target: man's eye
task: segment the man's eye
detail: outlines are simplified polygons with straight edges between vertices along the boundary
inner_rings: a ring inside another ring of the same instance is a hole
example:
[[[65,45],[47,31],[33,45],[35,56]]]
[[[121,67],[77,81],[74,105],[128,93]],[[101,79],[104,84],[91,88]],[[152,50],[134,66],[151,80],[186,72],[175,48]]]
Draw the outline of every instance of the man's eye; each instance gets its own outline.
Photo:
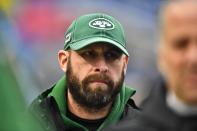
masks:
[[[91,59],[89,58],[95,58],[96,55],[95,54],[93,51],[85,51],[81,53],[81,56],[87,59],[87,58]]]
[[[115,60],[120,58],[121,54],[121,53],[113,51],[109,51],[105,53],[105,59],[108,60],[114,61]]]
[[[82,55],[84,56],[88,56],[92,55],[92,52],[90,51],[85,51],[85,53],[84,51]]]
[[[186,48],[189,42],[189,40],[187,39],[178,39],[180,40],[176,40],[174,43],[174,47],[177,49],[182,49]]]

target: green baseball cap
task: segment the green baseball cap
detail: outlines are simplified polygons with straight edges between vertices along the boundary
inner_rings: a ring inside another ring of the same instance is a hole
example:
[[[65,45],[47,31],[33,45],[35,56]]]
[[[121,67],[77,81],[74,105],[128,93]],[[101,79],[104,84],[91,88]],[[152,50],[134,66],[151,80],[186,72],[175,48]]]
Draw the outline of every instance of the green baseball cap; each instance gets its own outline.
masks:
[[[65,42],[64,49],[66,50],[70,49],[74,50],[78,50],[83,48],[91,44],[99,42],[104,42],[112,45],[117,47],[118,48],[125,54],[128,56],[129,56],[129,54],[126,48],[126,43],[125,36],[122,25],[114,18],[113,17],[106,14],[100,13],[92,13],[94,14],[89,14],[81,16],[74,21],[73,22],[69,27],[66,33],[65,34]]]

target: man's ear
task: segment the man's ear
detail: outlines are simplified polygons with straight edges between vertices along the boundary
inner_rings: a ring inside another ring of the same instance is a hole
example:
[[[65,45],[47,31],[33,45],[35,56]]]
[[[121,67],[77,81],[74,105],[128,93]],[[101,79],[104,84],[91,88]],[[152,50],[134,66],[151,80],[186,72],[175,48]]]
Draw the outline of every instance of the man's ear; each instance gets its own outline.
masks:
[[[126,75],[127,67],[129,59],[129,57],[125,55],[124,58],[124,68],[123,66],[124,70],[124,75]]]
[[[160,73],[164,76],[165,76],[164,73],[165,73],[166,63],[165,61],[166,57],[166,48],[165,50],[166,46],[165,48],[164,45],[166,43],[160,43],[159,48],[158,46],[157,59],[157,68]]]
[[[65,72],[67,71],[67,66],[70,53],[67,51],[63,50],[59,50],[58,53],[58,60],[60,68]]]

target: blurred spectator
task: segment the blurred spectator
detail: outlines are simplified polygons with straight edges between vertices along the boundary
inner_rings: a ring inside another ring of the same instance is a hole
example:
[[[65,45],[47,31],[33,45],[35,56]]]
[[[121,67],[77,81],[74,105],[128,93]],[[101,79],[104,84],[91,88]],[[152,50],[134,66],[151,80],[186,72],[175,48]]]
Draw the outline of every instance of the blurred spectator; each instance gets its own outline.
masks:
[[[160,42],[158,50],[158,66],[163,78],[157,87],[153,88],[147,100],[143,102],[141,107],[143,112],[137,121],[126,120],[118,125],[114,130],[154,131],[197,131],[197,65],[197,0],[171,0],[165,3],[161,9],[160,16]]]

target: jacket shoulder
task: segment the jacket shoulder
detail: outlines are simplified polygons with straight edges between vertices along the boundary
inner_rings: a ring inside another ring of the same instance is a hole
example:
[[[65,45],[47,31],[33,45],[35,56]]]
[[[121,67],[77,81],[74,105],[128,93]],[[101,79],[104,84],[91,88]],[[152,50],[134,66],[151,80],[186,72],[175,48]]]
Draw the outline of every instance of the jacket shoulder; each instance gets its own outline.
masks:
[[[29,109],[28,109],[33,115],[42,125],[45,130],[46,128],[46,131],[56,131],[57,127],[56,122],[55,124],[54,119],[59,118],[53,116],[60,116],[60,113],[57,106],[57,103],[56,103],[54,98],[52,97],[48,97],[48,95],[52,90],[52,88],[49,89],[48,89],[41,94],[35,99],[33,101],[29,107]],[[59,123],[59,120],[58,121]]]
[[[126,106],[125,104],[125,108],[120,120],[125,119],[135,119],[138,115],[140,112],[140,108],[136,105],[134,100],[132,98],[128,98],[130,99],[128,100]]]

